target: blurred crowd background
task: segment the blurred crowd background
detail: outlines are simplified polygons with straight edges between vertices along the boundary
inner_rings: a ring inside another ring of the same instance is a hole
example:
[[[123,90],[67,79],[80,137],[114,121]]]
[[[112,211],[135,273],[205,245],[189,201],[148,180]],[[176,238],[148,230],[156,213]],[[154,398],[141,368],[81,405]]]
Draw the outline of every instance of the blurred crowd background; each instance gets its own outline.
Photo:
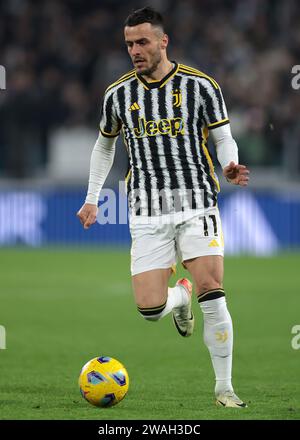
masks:
[[[81,174],[80,162],[84,159],[86,165],[97,133],[102,95],[107,86],[132,67],[123,40],[123,22],[131,11],[147,4],[158,8],[165,16],[166,28],[170,38],[169,55],[171,59],[196,67],[212,76],[220,83],[228,107],[234,135],[240,150],[240,160],[252,167],[280,170],[286,178],[298,179],[300,171],[300,90],[294,90],[291,85],[293,65],[300,64],[300,6],[297,0],[153,0],[149,2],[113,0],[11,0],[0,2],[0,64],[6,67],[6,91],[0,91],[0,178],[30,178],[49,176],[54,179],[72,178],[87,179],[87,164]],[[121,146],[114,170],[121,173],[127,168],[125,152]],[[74,162],[74,170],[70,165],[70,160]]]

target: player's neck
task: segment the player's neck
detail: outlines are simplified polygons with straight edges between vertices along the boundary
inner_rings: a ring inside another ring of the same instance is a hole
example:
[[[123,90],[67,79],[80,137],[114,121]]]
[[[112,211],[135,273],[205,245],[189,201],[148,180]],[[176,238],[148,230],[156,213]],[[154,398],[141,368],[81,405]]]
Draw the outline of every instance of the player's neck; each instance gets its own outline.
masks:
[[[174,67],[172,62],[167,59],[165,60],[164,60],[159,64],[157,68],[150,76],[146,75],[143,75],[146,81],[159,81],[161,80],[171,72],[173,68]]]

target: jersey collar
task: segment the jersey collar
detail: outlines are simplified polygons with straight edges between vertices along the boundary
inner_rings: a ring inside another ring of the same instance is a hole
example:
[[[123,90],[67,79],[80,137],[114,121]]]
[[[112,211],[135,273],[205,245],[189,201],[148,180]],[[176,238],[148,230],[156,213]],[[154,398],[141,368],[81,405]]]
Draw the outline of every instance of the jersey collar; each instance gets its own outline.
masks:
[[[139,81],[142,82],[143,86],[148,90],[152,89],[161,88],[176,74],[179,68],[179,66],[175,61],[171,61],[174,65],[173,69],[163,78],[159,81],[157,81],[147,82],[145,78],[141,75],[139,75],[136,71],[136,76]]]

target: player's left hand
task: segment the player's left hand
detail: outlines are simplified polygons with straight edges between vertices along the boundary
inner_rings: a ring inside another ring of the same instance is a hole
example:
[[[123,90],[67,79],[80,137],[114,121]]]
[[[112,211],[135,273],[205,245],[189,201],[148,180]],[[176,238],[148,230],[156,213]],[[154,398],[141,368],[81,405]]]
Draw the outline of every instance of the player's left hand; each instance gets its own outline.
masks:
[[[248,184],[249,178],[249,174],[250,172],[245,165],[235,164],[232,160],[223,170],[223,174],[227,180],[229,182],[233,184],[243,186],[247,186]]]

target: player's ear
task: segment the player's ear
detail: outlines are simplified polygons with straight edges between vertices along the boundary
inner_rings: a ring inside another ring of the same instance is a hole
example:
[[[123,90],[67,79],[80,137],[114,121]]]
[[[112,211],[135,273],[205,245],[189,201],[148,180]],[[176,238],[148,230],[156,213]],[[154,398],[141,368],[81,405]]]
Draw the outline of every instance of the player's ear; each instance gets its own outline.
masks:
[[[163,34],[161,41],[161,49],[166,49],[168,45],[169,39],[167,34]]]

